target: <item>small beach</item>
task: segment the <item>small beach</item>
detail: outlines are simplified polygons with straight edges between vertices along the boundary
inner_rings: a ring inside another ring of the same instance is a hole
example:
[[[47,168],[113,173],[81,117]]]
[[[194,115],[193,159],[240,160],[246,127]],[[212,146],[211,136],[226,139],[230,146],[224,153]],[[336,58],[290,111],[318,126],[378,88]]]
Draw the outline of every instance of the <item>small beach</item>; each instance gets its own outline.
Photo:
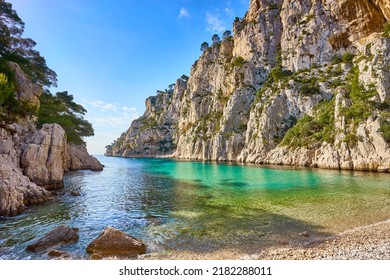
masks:
[[[259,259],[266,260],[390,260],[390,219],[382,222],[377,223],[349,230],[321,240],[312,240],[308,237],[308,241],[305,245],[297,246],[277,246],[263,251],[259,247],[259,252],[252,254],[242,254],[241,252],[225,250],[199,254],[187,251],[174,251],[157,254],[146,255],[141,258],[146,259],[169,259],[192,260],[232,260],[236,259],[243,260],[255,260]]]

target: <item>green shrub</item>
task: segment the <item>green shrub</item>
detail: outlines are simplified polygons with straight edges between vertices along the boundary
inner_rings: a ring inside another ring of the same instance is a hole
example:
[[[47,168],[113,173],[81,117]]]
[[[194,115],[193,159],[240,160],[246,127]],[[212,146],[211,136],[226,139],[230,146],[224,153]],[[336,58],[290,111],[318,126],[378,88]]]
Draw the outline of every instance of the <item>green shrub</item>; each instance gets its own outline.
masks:
[[[314,118],[308,115],[304,115],[301,119],[299,119],[293,127],[288,130],[283,139],[281,144],[292,147],[301,147],[320,142],[334,143],[334,108],[335,104],[334,99],[330,101],[324,101],[317,105],[315,109],[315,113]]]
[[[331,89],[332,88],[336,88],[342,85],[344,83],[340,80],[342,79],[335,79],[337,80],[333,80],[330,84]]]
[[[340,55],[336,54],[331,58],[331,64],[334,65],[342,62],[342,57],[341,59]]]
[[[241,132],[239,133],[246,131],[247,129],[247,124],[245,123],[240,123],[238,127],[238,132]]]
[[[0,73],[0,115],[1,119],[10,122],[14,120],[17,114],[17,111],[19,111],[20,103],[16,98],[15,95],[15,88],[14,84],[8,81],[8,77],[3,73]]]
[[[352,63],[353,59],[354,59],[355,55],[349,52],[347,52],[342,56],[341,61],[345,63]]]
[[[309,82],[302,85],[300,89],[300,93],[304,95],[309,95],[316,94],[320,92],[320,88],[318,84],[317,83],[316,79],[312,78],[314,79],[308,80]]]
[[[390,38],[390,22],[387,22],[384,27],[384,31],[383,36],[386,38]]]
[[[67,140],[75,144],[85,144],[83,137],[94,136],[94,131],[91,124],[82,116],[87,112],[82,105],[78,104],[73,101],[73,95],[69,95],[68,92],[58,92],[54,96],[50,92],[46,91],[40,96],[41,105],[39,111],[37,126],[41,128],[44,123],[57,123],[64,129],[67,135]]]
[[[389,145],[390,143],[390,124],[386,123],[383,123],[380,127],[380,132],[381,132],[384,139]]]
[[[331,75],[335,77],[339,76],[343,74],[343,71],[340,65],[338,66],[334,69],[331,71]]]
[[[231,65],[233,68],[236,67],[242,67],[245,62],[246,62],[245,59],[240,56],[239,56],[235,58],[231,64]]]

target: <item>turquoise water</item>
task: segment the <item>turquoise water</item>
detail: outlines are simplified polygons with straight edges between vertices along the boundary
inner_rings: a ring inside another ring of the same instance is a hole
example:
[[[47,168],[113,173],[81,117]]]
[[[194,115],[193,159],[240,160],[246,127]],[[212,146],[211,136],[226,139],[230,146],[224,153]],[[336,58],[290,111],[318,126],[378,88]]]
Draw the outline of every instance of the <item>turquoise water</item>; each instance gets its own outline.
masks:
[[[103,172],[80,171],[66,174],[65,189],[60,192],[54,201],[38,206],[31,207],[22,215],[10,218],[0,218],[0,259],[46,259],[45,253],[30,253],[24,250],[27,245],[58,225],[63,224],[79,228],[80,239],[77,243],[60,248],[73,254],[75,258],[86,258],[85,248],[106,226],[114,226],[146,242],[149,252],[163,252],[167,250],[187,250],[197,252],[210,252],[226,249],[241,253],[254,253],[270,246],[300,244],[307,241],[306,237],[298,236],[300,232],[307,231],[311,238],[325,237],[338,232],[390,218],[390,174],[301,169],[279,169],[248,165],[221,164],[160,159],[129,159],[98,157],[106,167]],[[70,195],[70,191],[79,191],[82,195],[76,198]]]

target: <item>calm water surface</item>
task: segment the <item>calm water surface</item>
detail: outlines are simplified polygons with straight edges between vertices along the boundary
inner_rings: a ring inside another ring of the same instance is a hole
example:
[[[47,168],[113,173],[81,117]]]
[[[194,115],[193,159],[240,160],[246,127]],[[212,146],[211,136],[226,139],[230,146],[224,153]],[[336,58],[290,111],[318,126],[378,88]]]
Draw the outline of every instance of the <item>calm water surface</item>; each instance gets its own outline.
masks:
[[[30,253],[24,250],[27,245],[58,225],[63,224],[79,228],[80,239],[77,243],[60,248],[80,258],[86,257],[85,248],[106,226],[113,226],[145,241],[151,253],[167,250],[186,250],[204,252],[227,248],[246,253],[254,252],[259,249],[281,244],[297,244],[307,239],[298,235],[305,230],[313,237],[324,237],[348,229],[384,220],[390,218],[390,174],[299,169],[277,169],[254,166],[178,161],[167,159],[129,159],[98,157],[106,167],[103,172],[80,171],[66,174],[64,194],[58,195],[54,201],[38,206],[31,207],[22,215],[10,218],[0,218],[0,259],[38,259],[47,258],[45,253]],[[70,191],[80,191],[81,197],[71,197]]]

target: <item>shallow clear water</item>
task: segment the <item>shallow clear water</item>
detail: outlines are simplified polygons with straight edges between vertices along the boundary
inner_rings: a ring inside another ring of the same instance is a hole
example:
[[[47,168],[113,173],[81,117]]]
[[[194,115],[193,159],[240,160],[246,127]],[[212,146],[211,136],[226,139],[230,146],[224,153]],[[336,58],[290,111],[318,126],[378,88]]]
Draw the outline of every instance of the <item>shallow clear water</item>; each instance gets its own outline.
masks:
[[[250,165],[237,165],[182,161],[166,159],[130,159],[98,157],[106,167],[103,172],[80,171],[66,174],[64,194],[58,195],[54,201],[42,205],[31,207],[22,215],[10,218],[0,218],[0,259],[46,259],[45,253],[30,253],[24,250],[27,245],[58,225],[63,224],[79,228],[80,239],[77,243],[60,248],[80,258],[86,257],[85,248],[106,226],[113,226],[145,241],[150,251],[162,251],[167,249],[203,252],[229,248],[238,252],[251,253],[270,246],[303,242],[307,239],[298,235],[305,230],[313,237],[324,237],[348,229],[384,220],[390,218],[390,174],[300,169],[279,169]],[[82,196],[74,197],[69,194],[74,190],[79,191]]]

